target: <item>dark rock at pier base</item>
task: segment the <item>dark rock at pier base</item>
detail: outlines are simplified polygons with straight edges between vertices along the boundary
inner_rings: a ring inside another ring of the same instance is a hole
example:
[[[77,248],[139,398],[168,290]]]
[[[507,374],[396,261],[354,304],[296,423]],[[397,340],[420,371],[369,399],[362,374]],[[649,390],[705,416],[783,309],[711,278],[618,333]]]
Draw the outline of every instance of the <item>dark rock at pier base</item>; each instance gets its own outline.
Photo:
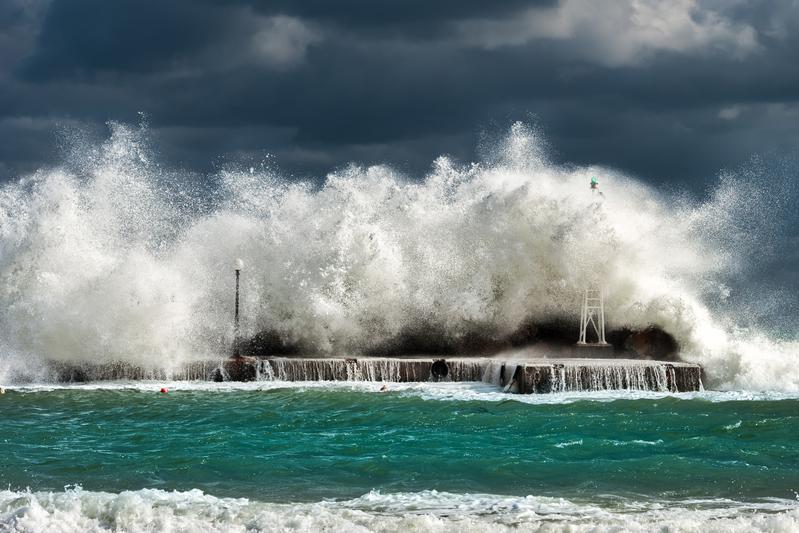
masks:
[[[510,335],[501,335],[485,327],[475,327],[455,337],[435,324],[423,322],[406,328],[396,336],[373,345],[359,348],[358,353],[371,357],[405,357],[409,354],[437,356],[492,356],[502,351],[520,348],[536,348],[547,357],[572,357],[641,359],[678,361],[679,346],[674,337],[664,330],[654,325],[637,331],[627,328],[611,329],[606,332],[607,347],[592,345],[577,347],[578,327],[572,318],[557,318],[543,323],[527,323]],[[240,342],[233,352],[242,356],[261,357],[280,357],[324,355],[315,353],[314,347],[294,344],[280,336],[277,332],[266,330]],[[340,352],[347,352],[351,347],[342,346],[334,348]]]
[[[635,354],[641,359],[660,360],[676,360],[679,348],[675,339],[669,334],[660,328],[650,327],[640,331],[630,333],[625,339],[623,345],[624,349]]]
[[[223,366],[216,370],[213,375],[212,379],[217,382],[230,381],[246,382],[258,380],[258,367],[257,362],[250,358],[239,356],[225,362]]]

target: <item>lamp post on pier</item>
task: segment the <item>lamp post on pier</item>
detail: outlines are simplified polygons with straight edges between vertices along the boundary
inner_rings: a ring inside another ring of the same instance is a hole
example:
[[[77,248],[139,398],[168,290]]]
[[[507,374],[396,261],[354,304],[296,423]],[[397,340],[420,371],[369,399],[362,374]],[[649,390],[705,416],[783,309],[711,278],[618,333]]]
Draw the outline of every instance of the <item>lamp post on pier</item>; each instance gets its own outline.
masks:
[[[235,302],[234,325],[234,357],[240,357],[240,314],[239,310],[240,294],[240,274],[243,267],[243,261],[240,259],[236,259],[235,264]]]

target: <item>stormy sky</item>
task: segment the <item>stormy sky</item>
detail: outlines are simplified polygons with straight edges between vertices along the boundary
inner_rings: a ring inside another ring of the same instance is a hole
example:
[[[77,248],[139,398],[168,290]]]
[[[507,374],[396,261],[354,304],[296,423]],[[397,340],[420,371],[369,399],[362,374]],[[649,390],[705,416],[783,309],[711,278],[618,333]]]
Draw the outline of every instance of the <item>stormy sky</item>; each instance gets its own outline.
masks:
[[[338,0],[276,1],[230,0],[3,0],[0,4],[0,182],[59,161],[58,131],[77,127],[102,135],[106,121],[139,122],[139,112],[145,112],[161,159],[172,165],[207,173],[224,161],[261,161],[268,152],[287,174],[300,177],[317,176],[350,162],[389,162],[412,176],[422,176],[436,156],[447,153],[462,161],[473,160],[482,140],[519,119],[537,124],[547,134],[555,161],[615,166],[656,185],[705,190],[723,168],[735,168],[753,157],[792,156],[799,145],[799,5],[796,0],[553,0],[488,2],[484,0]]]

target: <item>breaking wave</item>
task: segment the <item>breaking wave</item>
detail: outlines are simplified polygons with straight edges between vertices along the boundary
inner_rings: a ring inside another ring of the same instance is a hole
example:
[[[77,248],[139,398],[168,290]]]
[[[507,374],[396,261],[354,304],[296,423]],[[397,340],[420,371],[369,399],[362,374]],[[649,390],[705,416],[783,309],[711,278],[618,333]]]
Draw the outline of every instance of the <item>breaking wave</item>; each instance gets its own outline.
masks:
[[[0,188],[0,379],[20,367],[33,368],[44,359],[62,361],[118,361],[166,367],[227,352],[234,334],[231,322],[234,258],[242,258],[242,333],[248,337],[265,331],[281,346],[314,353],[367,353],[400,339],[419,335],[455,343],[476,337],[496,341],[515,338],[539,324],[576,316],[581,288],[602,279],[609,327],[635,329],[657,324],[679,342],[683,359],[705,365],[709,387],[799,391],[796,331],[785,332],[783,341],[742,327],[758,310],[740,305],[734,321],[725,312],[725,302],[739,297],[734,280],[745,278],[754,258],[777,253],[780,215],[794,194],[746,177],[728,173],[704,203],[680,194],[665,194],[609,168],[553,165],[538,131],[517,122],[477,163],[463,165],[441,156],[422,180],[410,180],[388,166],[352,166],[330,173],[321,185],[287,180],[268,168],[227,169],[203,178],[162,168],[154,157],[146,129],[112,124],[110,138],[98,145],[78,144],[62,166],[37,172]],[[600,178],[603,196],[590,194],[587,183],[594,174]]]
[[[172,492],[150,489],[114,493],[84,491],[79,488],[69,488],[61,493],[0,491],[0,529],[17,532],[48,531],[60,532],[143,531],[448,531],[481,532],[529,530],[534,531],[590,531],[603,530],[646,531],[657,530],[680,531],[795,531],[799,524],[799,513],[795,501],[773,499],[757,503],[746,503],[727,500],[699,500],[672,502],[639,502],[621,499],[613,502],[580,504],[561,498],[537,497],[512,497],[476,494],[454,494],[432,491],[392,494],[370,493],[354,500],[291,504],[264,503],[241,498],[217,498],[197,490]]]

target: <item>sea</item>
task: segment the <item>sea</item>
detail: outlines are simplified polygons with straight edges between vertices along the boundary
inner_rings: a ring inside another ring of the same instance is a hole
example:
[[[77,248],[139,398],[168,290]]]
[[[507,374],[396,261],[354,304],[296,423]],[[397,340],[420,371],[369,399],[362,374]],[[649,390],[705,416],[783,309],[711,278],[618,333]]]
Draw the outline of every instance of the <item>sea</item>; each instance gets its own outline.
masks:
[[[799,396],[791,394],[726,392],[665,393],[622,391],[509,395],[486,383],[390,383],[384,392],[380,383],[263,382],[259,383],[139,382],[11,387],[0,398],[0,531],[701,531],[799,531]]]
[[[391,165],[355,163],[316,177],[288,176],[272,161],[223,161],[204,175],[164,164],[147,125],[109,123],[107,136],[64,131],[62,161],[0,185],[0,388],[0,532],[183,531],[440,531],[741,531],[799,531],[799,331],[796,326],[796,164],[761,157],[740,168],[720,171],[702,193],[658,187],[602,165],[555,164],[549,144],[537,127],[516,122],[504,135],[483,142],[473,163],[441,155],[424,176],[409,176]],[[473,348],[537,345],[545,325],[573,323],[576,342],[581,297],[589,287],[602,287],[608,332],[630,332],[655,326],[671,337],[681,360],[702,365],[705,390],[697,392],[594,391],[512,396],[486,383],[374,383],[172,381],[186,364],[228,357],[237,336],[268,354],[358,357],[365,354],[472,353]],[[154,379],[59,383],[57,369],[91,366],[138,369]],[[235,280],[240,281],[240,323],[234,326]]]

